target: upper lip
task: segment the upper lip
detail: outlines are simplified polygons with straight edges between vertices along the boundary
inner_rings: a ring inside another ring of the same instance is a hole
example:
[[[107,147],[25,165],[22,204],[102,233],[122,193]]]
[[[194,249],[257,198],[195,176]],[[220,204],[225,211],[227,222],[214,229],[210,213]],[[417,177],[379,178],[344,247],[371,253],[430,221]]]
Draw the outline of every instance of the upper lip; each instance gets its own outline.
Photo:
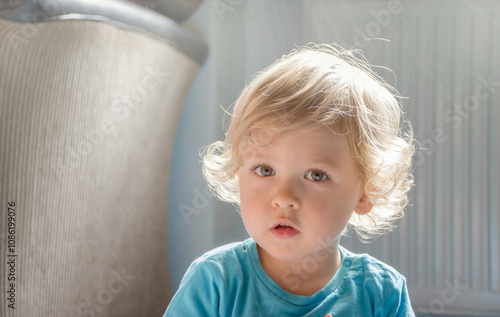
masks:
[[[271,229],[273,229],[280,225],[287,225],[297,230],[298,230],[297,227],[291,220],[282,218],[277,220],[272,224]]]

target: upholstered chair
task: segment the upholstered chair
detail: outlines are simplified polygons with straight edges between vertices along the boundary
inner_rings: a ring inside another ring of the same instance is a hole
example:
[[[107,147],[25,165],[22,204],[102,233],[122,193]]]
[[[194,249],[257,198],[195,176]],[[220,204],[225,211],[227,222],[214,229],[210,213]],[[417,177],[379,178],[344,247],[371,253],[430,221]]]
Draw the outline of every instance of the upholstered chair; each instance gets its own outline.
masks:
[[[75,0],[2,1],[0,9],[0,248],[0,316],[161,316],[171,297],[167,252],[167,202],[169,165],[178,119],[187,93],[207,54],[207,48],[197,35],[165,15],[166,1],[161,5],[162,13],[132,2],[113,0]],[[185,12],[171,12],[178,22],[189,15]]]

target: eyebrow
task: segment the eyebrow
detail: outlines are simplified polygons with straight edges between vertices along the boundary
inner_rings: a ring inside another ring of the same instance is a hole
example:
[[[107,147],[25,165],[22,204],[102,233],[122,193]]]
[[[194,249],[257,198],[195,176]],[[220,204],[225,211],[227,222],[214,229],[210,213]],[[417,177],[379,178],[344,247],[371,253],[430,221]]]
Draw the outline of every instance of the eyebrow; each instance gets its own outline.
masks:
[[[329,157],[325,158],[319,158],[321,159],[313,158],[307,158],[307,160],[311,163],[309,164],[313,166],[316,165],[321,165],[330,168],[334,169],[338,169],[340,166],[338,160],[332,158],[332,157]],[[244,159],[252,159],[271,160],[273,159],[273,155],[269,154],[262,154],[257,152],[259,151],[252,150],[248,150],[242,153]]]
[[[262,154],[258,153],[254,150],[248,150],[242,153],[242,158],[245,159],[267,159],[272,159],[272,155],[266,154]]]
[[[336,169],[340,167],[338,160],[336,160],[329,158],[329,159],[322,160],[324,159],[313,159],[309,160],[314,164],[323,165],[333,169]]]

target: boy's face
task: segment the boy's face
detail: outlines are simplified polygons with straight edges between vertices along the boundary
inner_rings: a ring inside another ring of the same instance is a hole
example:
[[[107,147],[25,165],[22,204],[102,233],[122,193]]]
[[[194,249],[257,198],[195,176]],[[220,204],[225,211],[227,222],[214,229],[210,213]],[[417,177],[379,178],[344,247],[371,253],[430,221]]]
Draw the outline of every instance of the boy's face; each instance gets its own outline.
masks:
[[[285,261],[296,261],[323,251],[324,248],[337,248],[340,235],[350,219],[353,211],[363,214],[370,211],[371,206],[363,192],[363,184],[356,164],[343,137],[335,134],[325,127],[318,127],[311,129],[288,133],[263,148],[249,144],[245,145],[242,150],[242,161],[238,173],[238,182],[240,190],[241,214],[245,228],[260,247],[276,260]]]

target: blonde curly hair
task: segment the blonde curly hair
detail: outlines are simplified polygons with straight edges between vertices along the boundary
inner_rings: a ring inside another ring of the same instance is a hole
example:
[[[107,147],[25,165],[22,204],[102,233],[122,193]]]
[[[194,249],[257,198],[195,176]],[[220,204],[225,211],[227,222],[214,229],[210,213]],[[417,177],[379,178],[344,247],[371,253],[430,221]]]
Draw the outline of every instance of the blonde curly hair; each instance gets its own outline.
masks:
[[[278,134],[322,124],[344,136],[358,165],[365,192],[374,208],[363,216],[353,212],[347,228],[352,227],[362,241],[367,241],[393,229],[396,221],[403,216],[403,210],[408,201],[407,195],[413,184],[413,177],[410,170],[414,150],[411,126],[407,123],[405,133],[399,125],[403,116],[396,91],[373,72],[360,51],[345,50],[335,45],[308,45],[294,50],[255,75],[235,103],[225,141],[218,141],[205,148],[201,154],[203,161],[203,173],[212,191],[219,199],[239,206],[239,190],[236,176],[241,160],[241,150],[244,142],[252,142],[252,131],[263,128],[270,129]]]

